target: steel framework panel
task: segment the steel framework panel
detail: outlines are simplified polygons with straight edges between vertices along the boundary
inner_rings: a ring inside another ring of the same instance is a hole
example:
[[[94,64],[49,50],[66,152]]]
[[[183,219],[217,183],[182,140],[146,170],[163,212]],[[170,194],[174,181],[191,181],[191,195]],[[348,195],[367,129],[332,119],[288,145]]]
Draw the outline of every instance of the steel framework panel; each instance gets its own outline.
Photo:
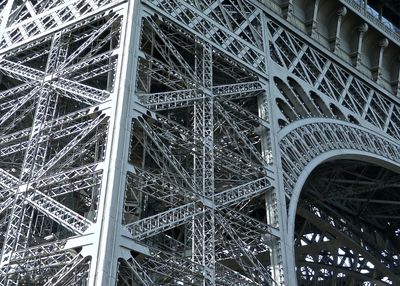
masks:
[[[294,242],[294,223],[299,195],[306,178],[316,165],[341,153],[366,156],[400,167],[400,102],[386,86],[380,84],[385,43],[376,48],[381,55],[374,73],[368,76],[314,39],[315,22],[311,22],[311,35],[295,28],[294,1],[216,0],[43,0],[0,1],[0,285],[295,285],[298,279],[316,279],[310,269],[316,265],[306,260],[295,269],[294,252],[317,257],[320,245],[333,234],[332,247],[343,245],[357,251],[365,262],[364,269],[342,268],[352,253],[340,254],[337,263],[328,255],[323,257],[331,261],[318,269],[369,280],[376,285],[399,284],[398,257],[387,263],[387,255],[379,252],[385,246],[372,238],[366,243],[355,230],[344,232],[351,219],[343,221],[316,208],[298,208],[297,214],[316,225],[323,234],[310,238],[305,231],[311,227],[305,221],[301,239]],[[365,278],[362,270],[381,273]],[[340,39],[332,39],[335,49],[340,47]],[[342,8],[336,29],[345,14]],[[400,76],[399,81],[391,83],[397,93]],[[361,61],[361,55],[356,54],[356,64]]]

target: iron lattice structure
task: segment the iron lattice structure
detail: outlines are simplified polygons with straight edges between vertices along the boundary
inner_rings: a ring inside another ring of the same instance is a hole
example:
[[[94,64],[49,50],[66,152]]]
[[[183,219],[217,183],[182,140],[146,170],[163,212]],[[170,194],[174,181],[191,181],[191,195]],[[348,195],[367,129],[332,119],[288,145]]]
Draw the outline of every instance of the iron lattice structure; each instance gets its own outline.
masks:
[[[124,1],[120,0],[0,0],[0,249],[0,285],[296,285],[400,285],[399,267],[397,171],[400,166],[399,35],[396,29],[376,17],[363,1],[173,0]]]

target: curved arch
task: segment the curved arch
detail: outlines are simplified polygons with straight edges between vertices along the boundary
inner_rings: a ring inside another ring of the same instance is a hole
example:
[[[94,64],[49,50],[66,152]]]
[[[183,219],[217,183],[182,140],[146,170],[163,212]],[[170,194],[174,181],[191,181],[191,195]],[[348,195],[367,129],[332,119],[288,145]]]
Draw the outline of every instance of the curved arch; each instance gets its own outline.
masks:
[[[399,173],[400,171],[400,145],[392,139],[371,130],[349,123],[338,120],[326,119],[319,121],[301,120],[287,126],[281,130],[280,139],[280,144],[282,159],[283,178],[286,195],[290,198],[287,218],[288,226],[287,230],[288,244],[291,258],[289,263],[293,263],[289,268],[295,278],[294,238],[296,211],[301,191],[308,177],[316,167],[325,162],[338,159],[353,159],[376,164]]]
[[[292,202],[296,197],[296,189],[304,184],[305,179],[316,166],[329,159],[334,159],[337,157],[348,158],[361,157],[381,166],[384,162],[388,162],[384,167],[391,169],[395,166],[400,169],[400,145],[392,139],[368,129],[343,121],[330,119],[323,119],[318,121],[300,120],[287,126],[280,131],[279,137],[283,168],[283,172],[297,172],[294,174],[284,174],[284,182],[285,190]],[[285,168],[285,163],[290,165]]]
[[[348,150],[343,149],[339,150],[334,150],[323,153],[315,158],[309,163],[301,174],[298,178],[295,186],[294,186],[288,209],[288,237],[292,245],[294,237],[294,225],[296,213],[296,210],[300,195],[305,182],[313,170],[321,164],[328,161],[332,160],[341,159],[352,159],[366,162],[370,162],[395,171],[400,173],[400,162],[396,162],[388,159],[382,156],[372,153],[368,152],[349,149]]]
[[[380,130],[371,125],[367,128],[358,124],[353,123],[345,121],[338,119],[323,117],[316,118],[312,118],[300,119],[293,122],[288,125],[284,128],[279,131],[278,136],[278,140],[280,141],[296,129],[302,126],[320,123],[327,124],[335,124],[350,127],[364,131],[380,137],[384,139],[393,144],[400,146],[393,138],[384,133],[378,131]]]
[[[305,120],[302,124],[297,124],[297,128],[291,128],[288,126],[284,129],[292,129],[280,141],[281,159],[285,192],[289,198],[291,194],[298,177],[311,160],[323,153],[333,150],[353,150],[364,151],[373,154],[379,155],[395,162],[400,162],[400,145],[386,137],[364,128],[350,124],[344,124],[338,120],[334,121],[330,120],[318,122]]]
[[[298,178],[289,203],[287,221],[288,228],[287,229],[287,239],[288,237],[287,245],[289,250],[287,254],[290,255],[289,264],[290,277],[296,277],[295,262],[295,243],[294,239],[295,233],[295,223],[297,211],[297,206],[299,202],[300,196],[304,186],[309,176],[317,167],[326,162],[339,159],[350,159],[373,163],[394,171],[400,174],[400,162],[396,162],[382,156],[369,152],[354,150],[350,149],[346,150],[342,149],[343,150],[332,150],[321,154],[312,160],[306,167]]]

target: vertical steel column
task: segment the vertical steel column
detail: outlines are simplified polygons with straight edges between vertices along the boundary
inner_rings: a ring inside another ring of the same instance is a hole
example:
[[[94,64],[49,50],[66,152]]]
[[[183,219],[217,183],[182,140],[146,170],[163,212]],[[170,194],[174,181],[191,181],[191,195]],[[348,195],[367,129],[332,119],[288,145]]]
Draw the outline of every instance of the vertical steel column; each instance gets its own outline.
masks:
[[[278,121],[278,110],[275,104],[274,85],[273,76],[276,72],[273,67],[269,45],[272,37],[268,29],[267,24],[268,18],[264,13],[263,18],[263,32],[264,50],[267,55],[266,60],[268,80],[265,85],[266,95],[264,98],[259,100],[259,108],[261,108],[261,113],[265,115],[270,123],[271,128],[269,134],[270,138],[268,154],[272,157],[273,163],[275,182],[275,188],[266,194],[265,199],[266,213],[268,224],[279,229],[279,234],[277,238],[273,236],[270,242],[271,252],[271,266],[273,279],[279,285],[293,285],[294,281],[292,277],[288,277],[287,259],[292,259],[287,257],[285,245],[285,241],[287,238],[287,220],[286,209],[285,192],[283,186],[283,181],[279,143],[277,139],[277,134],[279,130]]]
[[[198,91],[202,96],[202,100],[194,104],[194,136],[195,143],[201,141],[202,143],[202,149],[197,151],[194,156],[194,179],[195,189],[198,194],[203,197],[203,213],[194,217],[192,227],[192,258],[194,262],[204,266],[204,276],[203,285],[215,285],[215,237],[214,204],[213,200],[214,190],[214,174],[213,135],[214,131],[213,114],[212,75],[212,49],[210,45],[197,43],[196,45],[195,66],[196,73],[199,83],[197,87]]]
[[[122,254],[120,243],[123,202],[127,168],[130,135],[134,85],[135,84],[137,51],[139,47],[141,10],[139,1],[127,1],[119,12],[123,17],[122,24],[121,43],[118,52],[119,56],[115,82],[116,87],[112,95],[111,103],[109,133],[104,165],[105,172],[100,197],[97,223],[94,230],[95,240],[93,247],[87,250],[89,254],[93,253],[88,286],[101,285],[107,286],[115,284],[117,280],[118,260]]]

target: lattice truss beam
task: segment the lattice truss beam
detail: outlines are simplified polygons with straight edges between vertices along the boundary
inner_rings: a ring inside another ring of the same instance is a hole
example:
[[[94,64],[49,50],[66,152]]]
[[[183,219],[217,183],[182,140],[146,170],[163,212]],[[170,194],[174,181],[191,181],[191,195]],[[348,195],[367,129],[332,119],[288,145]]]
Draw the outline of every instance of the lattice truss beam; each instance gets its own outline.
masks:
[[[374,88],[349,70],[345,69],[302,40],[299,36],[271,23],[269,29],[272,40],[270,44],[271,57],[275,63],[284,68],[283,76],[273,78],[277,96],[275,100],[280,112],[278,123],[281,129],[279,136],[282,162],[284,191],[290,199],[298,179],[314,159],[329,152],[341,150],[342,154],[360,152],[389,161],[399,163],[400,157],[398,139],[398,103],[389,96],[384,97],[378,87]],[[341,283],[351,281],[356,284],[371,283],[379,285],[397,284],[399,280],[398,265],[398,237],[395,233],[394,213],[380,213],[380,222],[373,216],[366,218],[367,224],[362,223],[358,214],[351,212],[346,217],[345,213],[358,208],[354,203],[371,189],[354,185],[343,188],[329,188],[322,184],[310,196],[325,203],[316,205],[308,200],[301,206],[297,206],[297,228],[295,247],[298,283]],[[390,202],[397,199],[381,200],[381,204],[387,204],[389,209],[393,207]],[[380,211],[371,203],[368,207],[371,213]],[[392,225],[390,232],[384,228],[388,224]],[[319,174],[320,178],[327,174]]]
[[[298,185],[298,181],[315,158],[325,156],[329,152],[345,154],[363,153],[381,160],[400,163],[398,137],[398,102],[379,87],[363,79],[349,67],[338,62],[309,43],[300,35],[272,21],[268,25],[270,55],[275,68],[279,71],[273,78],[273,86],[276,95],[275,103],[279,109],[277,118],[280,129],[278,133],[282,164],[284,190],[289,201]],[[291,216],[296,216],[296,235],[295,247],[298,284],[310,285],[316,283],[345,283],[385,285],[399,283],[398,262],[398,240],[396,217],[396,198],[375,201],[375,203],[386,205],[385,210],[376,217],[373,213],[383,211],[370,200],[370,195],[383,190],[379,179],[380,187],[365,188],[356,184],[363,177],[362,172],[353,171],[354,184],[333,188],[327,185],[327,180],[323,181],[311,192],[307,189],[302,190],[311,197],[292,210]],[[363,208],[372,214],[363,218],[353,211],[361,208],[360,195],[369,197]],[[317,173],[318,179],[329,175],[332,169],[322,173]],[[352,162],[350,166],[354,169],[362,163]]]
[[[212,45],[195,35],[187,33],[167,18],[147,16],[142,21],[136,92],[137,96],[132,123],[132,135],[129,160],[133,170],[128,173],[125,197],[123,223],[135,240],[151,248],[150,256],[133,251],[131,259],[120,262],[119,283],[129,285],[136,279],[147,285],[184,283],[190,285],[227,285],[233,283],[243,285],[262,285],[274,283],[269,266],[271,228],[265,218],[264,194],[273,190],[274,176],[271,170],[271,144],[269,140],[270,126],[269,117],[259,112],[258,103],[265,95],[265,89],[254,73],[243,64],[236,64],[215,51]],[[240,21],[232,15],[244,13],[239,6],[233,11],[224,6],[213,3],[214,11],[209,11],[210,17],[223,17],[227,21]],[[204,20],[194,17],[192,25],[204,25]],[[239,25],[245,31],[245,23],[232,22],[232,29]],[[255,216],[254,208],[259,208],[260,216]],[[236,39],[226,39],[226,46]],[[183,15],[186,11],[176,11]]]
[[[265,95],[265,89],[251,70],[257,68],[265,69],[265,61],[260,40],[260,10],[244,2],[234,10],[216,2],[207,13],[219,29],[210,32],[215,41],[221,41],[221,33],[226,33],[221,44],[227,47],[231,56],[238,55],[241,59],[239,65],[215,51],[210,43],[187,33],[171,22],[147,16],[142,21],[136,92],[138,99],[134,112],[129,162],[133,171],[128,173],[123,211],[123,224],[134,240],[151,248],[150,256],[132,252],[132,259],[122,260],[117,281],[122,285],[132,283],[132,279],[148,285],[171,283],[178,281],[193,284],[240,284],[247,285],[272,283],[270,271],[259,260],[269,261],[269,247],[267,239],[271,230],[263,215],[250,215],[255,207],[263,209],[263,195],[273,189],[273,174],[270,169],[269,117],[258,112],[257,101]],[[8,16],[2,13],[2,28],[0,69],[1,75],[1,136],[2,236],[2,282],[12,286],[22,283],[40,283],[48,285],[80,285],[88,276],[91,258],[81,254],[81,247],[69,248],[69,242],[86,233],[96,222],[102,180],[108,129],[108,105],[112,102],[118,63],[122,21],[119,13],[113,13],[111,3],[97,1],[45,2],[27,1],[22,4],[11,4]],[[191,20],[200,33],[206,21],[197,14]],[[258,41],[257,45],[250,44],[254,38]]]
[[[0,1],[0,242],[1,246],[0,285],[84,285],[90,275],[91,257],[77,241],[104,222],[98,220],[99,202],[110,192],[117,196],[124,191],[123,200],[116,210],[125,236],[135,244],[118,262],[118,273],[111,274],[119,285],[264,285],[283,284],[288,271],[282,249],[285,244],[285,195],[289,205],[295,184],[304,169],[315,157],[332,150],[355,150],[375,154],[393,162],[399,162],[400,105],[375,83],[358,76],[353,69],[324,52],[255,0],[141,1],[137,8],[140,25],[131,29],[140,40],[128,57],[133,57],[135,79],[125,93],[116,93],[123,54],[121,46],[127,35],[122,33],[128,5],[135,1],[90,0],[52,1]],[[129,97],[129,116],[120,120],[131,120],[129,151],[127,162],[121,162],[125,190],[106,189],[108,169],[104,164],[110,155],[111,132],[124,124],[109,112],[118,97]],[[303,217],[320,221],[320,230],[327,223],[322,208],[304,210]],[[359,261],[382,263],[382,254],[369,256],[364,246]],[[340,219],[333,217],[329,227],[331,232],[343,230]],[[368,269],[371,278],[383,280],[364,264],[361,268],[359,262],[353,274]],[[347,243],[355,234],[346,232],[340,241]],[[322,235],[307,243],[321,242]]]
[[[87,279],[91,257],[82,257],[80,246],[68,247],[68,242],[82,235],[96,222],[103,172],[101,165],[105,158],[109,119],[109,103],[113,96],[114,82],[119,54],[117,50],[120,44],[121,16],[112,10],[104,12],[105,5],[111,7],[107,1],[7,1],[0,17],[0,162],[0,212],[1,228],[0,233],[1,263],[0,285],[83,285]]]
[[[298,270],[298,281],[316,281],[322,279],[326,281],[351,281],[356,284],[362,284],[368,282],[378,285],[387,285],[387,283],[398,283],[399,279],[398,233],[399,225],[398,221],[399,199],[397,192],[398,184],[398,175],[384,168],[366,163],[349,161],[327,163],[314,172],[307,181],[301,201],[297,210],[299,217],[296,228],[296,253]]]
[[[302,37],[271,21],[268,25],[268,31],[270,38],[270,57],[283,71],[284,76],[274,78],[275,84],[283,96],[276,101],[282,112],[280,127],[285,126],[291,122],[304,118],[313,117],[327,117],[336,118],[374,129],[399,139],[399,104],[391,95],[376,84],[364,80],[349,67],[344,67],[334,60],[305,41]]]

